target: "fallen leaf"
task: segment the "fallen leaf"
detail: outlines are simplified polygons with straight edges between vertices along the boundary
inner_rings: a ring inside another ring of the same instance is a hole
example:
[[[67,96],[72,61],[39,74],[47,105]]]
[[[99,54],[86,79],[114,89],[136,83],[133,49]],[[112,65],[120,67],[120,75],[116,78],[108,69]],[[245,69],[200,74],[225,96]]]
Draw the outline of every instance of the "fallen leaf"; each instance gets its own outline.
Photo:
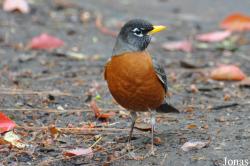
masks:
[[[199,92],[199,91],[196,85],[195,84],[191,84],[190,87],[190,89],[192,93],[196,93]]]
[[[160,137],[154,137],[154,141],[153,139],[155,145],[159,145],[163,144],[163,142]]]
[[[54,139],[58,137],[59,133],[59,130],[53,125],[49,127],[49,130],[51,135]]]
[[[12,131],[8,131],[10,132],[5,133],[3,137],[4,140],[8,142],[13,146],[17,147],[18,148],[24,148],[26,147],[26,143],[25,145],[21,140],[21,138]]]
[[[0,113],[0,134],[8,131],[12,130],[15,126],[16,125],[14,121],[13,121],[3,113],[1,111]]]
[[[231,99],[231,95],[229,94],[224,94],[224,101],[229,101]]]
[[[3,4],[3,10],[6,11],[10,12],[17,11],[21,12],[22,13],[29,13],[30,10],[28,2],[25,0],[5,0]]]
[[[221,20],[220,26],[221,28],[226,29],[232,31],[249,31],[250,29],[250,16],[245,15],[241,13],[234,13],[228,16],[222,21]]]
[[[139,130],[144,131],[151,131],[151,124],[143,122],[139,122],[135,123],[135,126],[134,127]]]
[[[233,65],[223,65],[216,68],[211,71],[211,78],[215,80],[225,80],[236,81],[240,81],[246,78],[246,76],[237,66]]]
[[[80,53],[72,52],[68,52],[67,55],[69,58],[77,60],[86,60],[86,58],[87,60],[86,55]]]
[[[185,127],[188,129],[193,129],[197,128],[197,125],[195,124],[190,124]]]
[[[99,108],[94,100],[92,100],[90,104],[90,107],[91,109],[94,113],[96,118],[103,119],[108,119],[115,115],[115,113],[114,112],[106,113],[101,113],[101,109]]]
[[[184,41],[168,42],[163,44],[162,47],[166,50],[173,51],[180,50],[178,51],[188,52],[192,52],[193,46],[192,48],[192,43],[190,41],[184,40]]]
[[[192,150],[197,150],[205,147],[209,145],[210,144],[210,140],[208,141],[191,141],[184,143],[182,147],[181,148],[182,150],[186,152]]]
[[[78,149],[68,150],[63,153],[65,157],[66,156],[70,157],[74,156],[78,156],[83,155],[81,156],[86,156],[90,159],[93,158],[93,154],[94,156],[92,148],[86,148],[88,149],[80,148],[76,148]]]
[[[49,50],[53,49],[58,48],[64,45],[64,41],[53,36],[51,36],[45,33],[42,34],[36,37],[34,37],[28,45],[29,48],[36,49],[42,49]]]
[[[215,31],[217,32],[213,32],[202,34],[200,34],[196,36],[196,39],[203,42],[219,42],[224,40],[229,37],[232,33],[229,31]]]

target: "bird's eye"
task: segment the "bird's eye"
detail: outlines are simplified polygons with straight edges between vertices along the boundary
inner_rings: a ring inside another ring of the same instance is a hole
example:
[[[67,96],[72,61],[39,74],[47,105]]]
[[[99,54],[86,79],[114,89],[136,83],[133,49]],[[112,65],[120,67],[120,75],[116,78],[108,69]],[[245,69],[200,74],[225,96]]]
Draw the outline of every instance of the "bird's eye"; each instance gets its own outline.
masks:
[[[132,31],[134,35],[138,36],[139,37],[143,37],[143,35],[142,30],[138,29],[139,28],[134,28]]]

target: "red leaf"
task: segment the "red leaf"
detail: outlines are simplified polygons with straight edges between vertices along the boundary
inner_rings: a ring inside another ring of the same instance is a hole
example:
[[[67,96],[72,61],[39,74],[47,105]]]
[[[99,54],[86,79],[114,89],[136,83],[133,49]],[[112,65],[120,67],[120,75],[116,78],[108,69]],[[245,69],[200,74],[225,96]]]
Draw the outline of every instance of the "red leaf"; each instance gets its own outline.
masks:
[[[220,23],[220,27],[224,29],[226,29],[232,31],[249,31],[250,29],[250,16],[245,15],[240,13],[234,13],[232,14],[227,17]]]
[[[213,32],[197,35],[196,38],[197,40],[205,42],[219,42],[224,40],[230,36],[231,34],[231,32],[229,31],[215,31],[217,32]]]
[[[115,115],[116,114],[112,112],[108,113],[101,113],[101,109],[99,108],[94,100],[92,100],[90,104],[90,107],[95,114],[95,117],[101,119],[107,119]]]
[[[240,81],[246,78],[246,76],[237,66],[233,65],[223,65],[217,68],[212,70],[211,74],[211,78],[215,80],[227,80],[236,81]]]
[[[87,157],[91,159],[93,156],[94,155],[93,152],[92,148],[82,149],[84,148],[76,148],[78,149],[68,150],[66,152],[65,150],[64,155],[70,157],[74,156],[78,156],[82,155],[85,156],[89,156]]]
[[[168,42],[163,44],[162,46],[165,50],[176,51],[174,50],[179,50],[185,52],[191,52],[193,48],[192,47],[192,43],[190,41],[184,40],[184,41]]]
[[[39,36],[33,38],[29,44],[29,47],[33,49],[48,49],[46,50],[54,49],[60,47],[64,45],[64,41],[53,36],[51,36],[45,33],[44,33]]]
[[[26,0],[5,0],[3,4],[3,10],[6,11],[10,12],[18,10],[16,11],[18,11],[22,13],[29,13],[30,9],[28,4]]]
[[[96,117],[99,117],[101,113],[100,114],[100,110],[97,105],[95,101],[93,99],[90,104],[90,107],[94,113]]]
[[[12,130],[15,126],[16,125],[15,122],[14,122],[8,117],[4,114],[5,113],[0,112],[0,133],[2,133]]]

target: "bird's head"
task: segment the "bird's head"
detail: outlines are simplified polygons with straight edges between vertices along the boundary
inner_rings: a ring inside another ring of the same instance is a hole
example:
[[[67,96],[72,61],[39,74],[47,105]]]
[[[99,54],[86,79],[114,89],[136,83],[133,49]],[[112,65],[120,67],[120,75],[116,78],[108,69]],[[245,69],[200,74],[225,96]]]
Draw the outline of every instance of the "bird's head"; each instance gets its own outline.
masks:
[[[134,19],[129,21],[122,27],[118,36],[118,41],[122,42],[124,44],[121,46],[126,47],[126,46],[123,45],[127,45],[127,47],[132,49],[131,51],[141,51],[145,50],[150,42],[151,38],[151,34],[152,35],[165,29],[167,27],[159,25],[161,26],[152,25],[150,22],[140,19]]]

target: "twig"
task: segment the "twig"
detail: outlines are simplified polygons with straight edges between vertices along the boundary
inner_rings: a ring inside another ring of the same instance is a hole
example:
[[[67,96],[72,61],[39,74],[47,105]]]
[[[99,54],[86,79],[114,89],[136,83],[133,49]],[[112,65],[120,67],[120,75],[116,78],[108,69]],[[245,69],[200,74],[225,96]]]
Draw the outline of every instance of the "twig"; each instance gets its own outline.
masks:
[[[103,137],[100,136],[100,137],[95,143],[90,146],[90,148],[93,148]]]
[[[240,104],[236,103],[228,103],[230,104],[221,105],[212,107],[211,109],[213,110],[217,110],[226,108],[238,106]]]
[[[124,129],[112,128],[86,128],[88,129],[84,128],[57,128],[57,130],[58,130],[62,133],[79,133],[95,131],[106,131],[117,132],[126,131],[126,132],[130,130],[129,128]],[[17,129],[21,129],[33,131],[40,130],[47,130],[50,128],[48,127],[36,127],[20,126],[16,126]]]
[[[34,91],[30,90],[14,89],[15,90],[11,89],[0,88],[0,94],[3,95],[39,95],[43,96],[44,95],[48,95],[50,94],[56,96],[71,96],[73,97],[74,95],[70,93],[59,92],[53,91]]]
[[[118,33],[109,29],[102,24],[102,17],[99,13],[96,17],[96,19],[95,24],[98,30],[99,30],[104,34],[109,35],[113,37],[115,37],[119,34]]]
[[[70,109],[60,110],[56,109],[40,108],[34,108],[30,109],[26,108],[0,108],[0,111],[14,111],[31,112],[36,112],[34,111],[38,112],[53,113],[57,113],[61,114],[66,113],[76,113],[87,112],[91,112],[93,111],[87,108],[85,109]],[[116,108],[118,109],[111,109],[105,108],[107,109],[102,109],[103,113],[108,112],[118,112],[122,110],[123,109]]]

